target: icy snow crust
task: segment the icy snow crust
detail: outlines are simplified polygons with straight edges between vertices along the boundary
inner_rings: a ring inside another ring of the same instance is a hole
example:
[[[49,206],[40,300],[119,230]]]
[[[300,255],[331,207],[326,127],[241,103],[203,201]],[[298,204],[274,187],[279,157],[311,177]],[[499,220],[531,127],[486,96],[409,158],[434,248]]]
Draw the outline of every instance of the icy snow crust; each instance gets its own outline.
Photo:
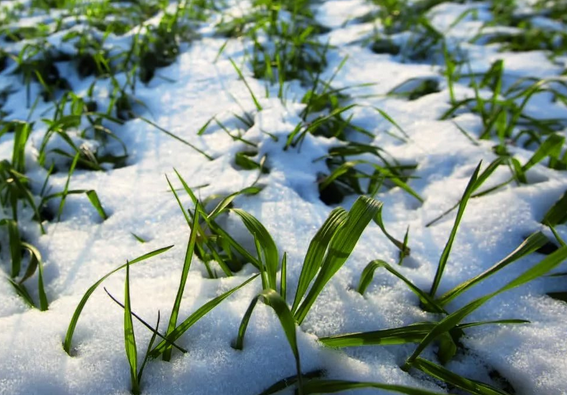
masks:
[[[281,251],[287,251],[289,291],[294,291],[308,244],[332,208],[320,201],[316,182],[320,173],[329,173],[324,161],[315,161],[338,141],[308,135],[299,149],[282,150],[286,137],[300,121],[301,99],[307,89],[296,82],[286,83],[286,102],[276,99],[277,87],[270,87],[270,98],[264,97],[264,82],[253,79],[243,57],[248,43],[231,39],[217,62],[215,58],[225,39],[213,37],[211,25],[202,27],[202,38],[189,44],[173,65],[156,72],[172,81],[155,78],[147,85],[139,84],[135,95],[148,106],[143,115],[214,156],[213,162],[140,120],[128,121],[118,132],[131,153],[126,167],[102,172],[76,170],[71,181],[72,189],[95,189],[111,217],[102,223],[84,195],[69,196],[61,221],[46,223],[47,234],[42,236],[28,211],[22,234],[42,251],[49,311],[29,310],[6,281],[0,281],[0,394],[128,394],[130,379],[123,341],[123,312],[99,287],[84,309],[75,334],[76,357],[68,357],[61,345],[72,313],[88,287],[112,269],[141,254],[174,243],[173,250],[131,268],[132,310],[153,323],[158,310],[167,318],[177,291],[189,230],[163,175],[175,180],[174,167],[191,186],[209,185],[196,190],[202,198],[217,193],[231,193],[253,184],[258,172],[239,170],[234,166],[234,154],[248,147],[212,125],[201,138],[196,133],[214,114],[231,129],[239,127],[230,114],[242,111],[240,105],[253,115],[255,124],[244,136],[258,145],[260,155],[267,154],[270,172],[259,179],[265,187],[258,195],[237,198],[234,205],[252,213],[269,230]],[[375,54],[357,43],[373,27],[348,21],[366,13],[372,6],[360,0],[326,1],[316,7],[317,20],[332,30],[320,39],[334,43],[323,78],[328,80],[346,54],[350,58],[333,82],[336,88],[371,82],[376,84],[352,91],[356,103],[382,108],[410,135],[405,144],[383,132],[393,127],[368,106],[351,109],[355,123],[376,134],[373,144],[384,148],[402,162],[419,164],[409,183],[425,200],[423,204],[398,188],[381,191],[376,198],[384,202],[386,228],[400,239],[409,225],[411,256],[399,270],[423,290],[429,288],[454,219],[454,213],[430,228],[424,225],[457,202],[479,160],[489,163],[495,158],[490,140],[472,144],[451,121],[436,120],[449,108],[449,93],[436,65],[401,62],[395,56]],[[354,291],[362,270],[373,258],[397,263],[398,252],[373,223],[366,230],[350,258],[326,288],[297,333],[304,372],[323,368],[329,378],[402,384],[442,392],[448,391],[423,375],[406,373],[399,368],[415,346],[379,346],[334,350],[319,344],[316,337],[358,331],[385,329],[434,318],[420,309],[415,295],[398,279],[380,269],[364,297]],[[261,287],[258,280],[225,301],[192,328],[177,343],[190,351],[186,355],[175,354],[171,363],[152,361],[146,370],[142,384],[144,394],[256,394],[285,377],[295,374],[294,359],[274,311],[259,305],[253,313],[242,352],[231,348],[244,312]],[[567,394],[567,304],[546,297],[545,292],[564,290],[562,279],[543,278],[499,296],[468,317],[467,321],[519,318],[532,321],[527,325],[506,325],[471,328],[462,340],[467,354],[459,354],[447,367],[468,377],[491,383],[490,372],[496,370],[510,382],[519,394]],[[567,188],[566,175],[539,164],[529,173],[538,183],[511,185],[469,203],[440,287],[440,294],[486,269],[520,245],[526,236],[541,228],[540,218]],[[543,52],[500,53],[495,46],[466,45],[473,70],[486,71],[495,59],[504,59],[508,77],[557,77],[563,69],[547,59]],[[236,286],[256,270],[249,265],[233,278],[209,279],[203,266],[195,257],[181,308],[181,320],[207,301]],[[447,34],[454,40],[471,38],[490,13],[483,2],[466,5],[445,3],[431,11],[433,25],[444,31],[466,8],[478,8],[478,21],[468,15]],[[476,287],[447,307],[452,310],[507,283],[516,275],[544,257],[534,253]],[[407,79],[420,76],[440,79],[442,91],[412,101],[380,96]],[[28,174],[34,185],[41,185],[47,172],[33,161],[45,129],[39,120],[54,112],[51,104],[40,101],[32,118],[38,120],[27,151]],[[26,119],[25,93],[18,79],[7,70],[0,74],[0,85],[18,87],[2,108],[14,119]],[[529,103],[535,116],[566,117],[567,109],[542,95]],[[257,112],[250,96],[230,63],[229,57],[242,67],[264,110]],[[77,94],[85,93],[91,81],[75,78],[68,64],[59,65]],[[482,129],[479,116],[468,114],[456,120],[474,136]],[[122,300],[124,272],[110,277],[103,285]],[[144,349],[151,334],[135,321],[139,349]],[[1,158],[11,157],[12,137],[5,135],[0,142]],[[67,174],[59,173],[49,179],[54,191],[63,189]],[[510,173],[500,168],[490,180],[490,186],[505,181]],[[226,225],[237,233],[247,231],[230,214]],[[2,271],[9,273],[9,253],[2,248]],[[532,153],[515,147],[512,153],[525,162]],[[472,95],[467,86],[456,85],[457,96]],[[357,196],[350,196],[341,204],[348,208]],[[560,225],[556,230],[567,239],[567,227]],[[131,234],[135,233],[149,242],[141,245]],[[423,356],[435,361],[435,353],[428,349]],[[97,93],[102,101],[109,92],[102,88]],[[376,390],[361,390],[356,393],[382,393]],[[182,193],[183,202],[189,207],[189,198]]]

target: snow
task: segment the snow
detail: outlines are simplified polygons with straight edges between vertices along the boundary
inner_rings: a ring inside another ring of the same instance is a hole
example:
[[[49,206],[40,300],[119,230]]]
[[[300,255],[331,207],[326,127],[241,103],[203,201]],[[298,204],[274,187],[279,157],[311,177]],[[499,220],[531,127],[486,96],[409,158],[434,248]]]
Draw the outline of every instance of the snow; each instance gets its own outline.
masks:
[[[163,329],[177,291],[189,230],[163,175],[179,187],[173,168],[192,186],[208,185],[195,191],[203,198],[216,193],[231,193],[253,184],[258,171],[238,170],[233,155],[249,147],[232,139],[212,122],[203,137],[196,132],[214,115],[234,133],[243,126],[231,114],[252,113],[255,125],[243,136],[258,145],[259,157],[266,155],[270,172],[259,179],[264,188],[258,195],[237,197],[235,205],[253,214],[269,230],[281,252],[287,252],[289,291],[294,291],[309,242],[332,208],[320,201],[316,182],[320,173],[329,173],[324,161],[315,161],[338,141],[307,135],[300,149],[282,150],[287,136],[300,121],[301,99],[306,91],[297,81],[289,83],[285,103],[277,99],[277,86],[269,87],[270,98],[264,97],[265,82],[253,79],[245,59],[250,43],[231,39],[218,60],[217,55],[225,40],[206,33],[212,26],[203,26],[204,37],[191,43],[170,67],[159,69],[148,86],[138,83],[135,96],[149,106],[142,115],[215,157],[213,162],[137,118],[113,129],[129,149],[128,166],[103,172],[76,170],[71,179],[71,189],[95,189],[110,217],[102,222],[84,195],[69,196],[60,222],[46,223],[47,234],[41,235],[30,210],[20,226],[26,239],[39,248],[44,259],[44,278],[50,306],[46,313],[26,308],[6,280],[0,281],[0,394],[128,394],[130,378],[123,343],[123,311],[99,288],[87,303],[74,334],[75,357],[69,357],[61,346],[71,315],[87,288],[106,273],[143,253],[174,243],[174,249],[131,268],[132,310],[152,323],[160,310]],[[437,120],[449,107],[449,94],[438,66],[400,61],[397,56],[377,55],[358,43],[372,31],[372,25],[352,22],[373,8],[361,0],[331,0],[317,6],[316,19],[333,30],[320,39],[337,47],[331,49],[322,79],[328,79],[345,56],[350,58],[332,83],[337,88],[371,82],[375,85],[349,90],[358,106],[351,110],[354,122],[377,135],[370,143],[384,148],[401,162],[418,164],[409,185],[426,200],[423,204],[396,187],[379,193],[387,229],[400,239],[409,225],[411,256],[398,270],[422,289],[429,288],[454,220],[454,213],[431,227],[425,225],[458,201],[477,163],[494,161],[493,141],[473,145],[451,121]],[[374,258],[397,263],[397,250],[373,223],[367,228],[349,260],[323,292],[297,333],[304,372],[325,369],[329,378],[393,383],[425,388],[442,393],[448,391],[422,375],[405,373],[400,367],[415,345],[355,348],[342,350],[327,349],[316,338],[348,332],[384,329],[434,319],[420,309],[415,295],[398,279],[380,269],[364,297],[354,291],[363,268]],[[142,380],[144,394],[256,394],[285,377],[295,374],[294,360],[276,316],[266,306],[258,306],[252,316],[242,352],[230,347],[249,302],[262,288],[258,280],[226,300],[193,327],[177,343],[190,351],[188,355],[175,354],[171,363],[151,361]],[[567,350],[564,336],[567,329],[567,305],[544,295],[562,289],[562,280],[545,278],[501,295],[468,317],[467,321],[519,318],[530,320],[531,324],[471,328],[462,340],[467,351],[447,366],[466,376],[490,382],[489,373],[495,369],[513,384],[517,394],[567,394]],[[520,244],[526,236],[544,227],[538,221],[567,188],[566,174],[537,164],[529,173],[531,184],[507,187],[469,203],[439,290],[441,294],[493,265]],[[431,11],[433,24],[443,31],[466,9],[478,9],[474,19],[470,14],[447,34],[469,54],[473,71],[486,71],[495,59],[504,59],[507,77],[556,77],[564,70],[541,51],[526,53],[499,52],[497,47],[465,43],[491,15],[485,3],[440,5]],[[241,283],[255,271],[249,266],[232,278],[208,279],[204,267],[195,257],[181,307],[181,320],[212,298]],[[34,159],[47,127],[39,121],[54,114],[51,104],[40,102],[31,118],[37,121],[26,154],[28,174],[37,193],[47,173]],[[451,311],[500,287],[544,257],[533,253],[449,304]],[[413,101],[382,96],[395,87],[412,77],[431,77],[441,81],[441,91]],[[9,68],[0,74],[0,88],[11,86],[12,92],[2,108],[10,119],[26,119],[25,90]],[[527,109],[539,116],[567,117],[566,107],[543,96]],[[384,133],[395,129],[371,107],[382,108],[410,135],[406,144]],[[472,135],[480,134],[480,117],[468,113],[454,120]],[[228,58],[240,66],[263,108],[259,113]],[[121,300],[123,296],[124,272],[106,279],[104,286]],[[76,93],[84,94],[93,80],[66,74]],[[62,191],[68,175],[64,171],[50,176],[52,191]],[[0,158],[11,159],[12,139],[4,135],[0,140]],[[112,87],[108,80],[97,83],[96,96],[106,102]],[[139,350],[144,349],[151,334],[135,322]],[[226,225],[244,238],[247,232],[232,214]],[[0,266],[4,278],[9,274],[9,251],[3,247]],[[505,181],[510,176],[506,169],[498,170],[486,187]],[[519,147],[512,152],[523,164],[532,153]],[[471,87],[456,85],[456,95],[473,95]],[[559,225],[556,231],[567,238],[567,226]],[[347,208],[354,202],[355,195],[341,202]],[[436,361],[435,353],[428,349],[423,356]],[[21,20],[26,26],[37,23],[32,18]],[[140,245],[132,233],[148,241]],[[361,390],[356,393],[382,393],[375,390]],[[189,198],[182,193],[182,201],[189,206]],[[35,83],[32,94],[41,90]]]

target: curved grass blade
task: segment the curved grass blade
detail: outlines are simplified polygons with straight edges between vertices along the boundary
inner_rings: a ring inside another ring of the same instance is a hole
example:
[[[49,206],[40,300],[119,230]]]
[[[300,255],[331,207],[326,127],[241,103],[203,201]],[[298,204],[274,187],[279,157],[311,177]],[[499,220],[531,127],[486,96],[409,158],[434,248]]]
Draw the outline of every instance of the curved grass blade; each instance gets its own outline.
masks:
[[[157,346],[156,345],[150,354],[150,358],[155,358],[163,353],[168,348],[170,344],[174,342],[178,339],[190,328],[197,322],[218,305],[227,298],[234,293],[255,279],[258,275],[258,273],[238,286],[215,298],[205,304],[198,309],[167,335],[166,340],[161,341]]]
[[[443,251],[439,261],[437,271],[429,293],[430,297],[434,297],[442,278],[444,270],[448,260],[456,234],[464,213],[468,201],[478,184],[478,176],[482,161],[476,168],[472,175],[461,199],[455,221],[448,240]]]
[[[231,209],[231,212],[233,212],[239,216],[250,233],[254,236],[258,243],[260,248],[258,252],[258,259],[261,263],[263,262],[268,281],[268,285],[271,289],[276,290],[276,281],[279,259],[278,251],[275,243],[267,229],[252,215],[241,209]]]
[[[188,146],[194,150],[198,152],[207,158],[207,159],[212,161],[214,158],[209,155],[205,152],[197,147],[186,140],[165,129],[153,122],[143,117],[139,116],[138,118],[164,133],[167,135]]]
[[[542,223],[551,227],[567,222],[567,190],[561,197],[546,213],[543,218]]]
[[[279,381],[260,393],[259,395],[271,395],[279,392],[291,386],[295,385],[298,381],[297,375],[294,375],[283,379]],[[301,375],[302,378],[308,380],[321,377],[325,373],[321,370],[314,370],[316,371],[309,372]]]
[[[499,157],[488,165],[484,171],[480,173],[478,177],[475,185],[473,191],[474,192],[479,189],[482,185],[494,172],[500,165],[506,162],[506,158]],[[459,202],[438,217],[426,224],[426,228],[432,225],[447,215],[451,212],[458,207],[461,202],[460,200]],[[508,184],[509,180],[503,183],[489,189],[485,191],[480,192],[471,196],[471,198],[476,198],[484,195],[503,186]]]
[[[292,312],[295,312],[313,279],[322,265],[325,255],[332,238],[343,225],[346,221],[348,214],[343,208],[339,207],[332,210],[328,217],[311,241],[304,259],[292,308]]]
[[[19,276],[21,270],[22,252],[22,243],[20,234],[18,226],[16,221],[8,219],[2,219],[0,222],[0,226],[6,226],[8,231],[10,252],[11,264],[11,277],[14,278]]]
[[[446,383],[464,390],[471,394],[478,395],[510,395],[504,391],[484,383],[478,381],[465,378],[441,366],[421,358],[417,358],[413,365],[416,368],[431,376],[436,378]]]
[[[384,224],[382,217],[382,212],[383,206],[381,206],[377,214],[374,219],[374,221],[379,227],[387,238],[399,249],[402,256],[409,256],[411,251],[409,247],[405,244],[396,239],[391,235],[387,231]]]
[[[305,395],[311,394],[334,393],[342,392],[351,390],[371,388],[396,392],[408,395],[441,395],[440,393],[399,385],[378,383],[374,382],[360,382],[341,380],[311,380],[303,385]]]
[[[364,196],[360,196],[355,202],[349,212],[344,224],[335,234],[330,241],[328,250],[323,262],[320,270],[309,292],[297,310],[295,315],[298,325],[302,323],[310,309],[327,283],[346,261],[355,247],[362,233],[369,223],[375,216],[379,209],[381,203],[374,199]]]
[[[494,297],[508,290],[510,290],[542,276],[563,262],[567,259],[567,245],[560,248],[529,269],[503,287],[494,292],[474,300],[460,309],[452,313],[439,322],[432,330],[422,341],[411,356],[407,360],[403,368],[407,370],[426,347],[432,342],[440,336],[454,328],[458,324],[467,316]]]
[[[33,275],[37,267],[38,275],[38,285],[39,303],[39,307],[40,311],[44,311],[48,310],[48,302],[47,297],[45,291],[43,277],[43,265],[42,261],[41,254],[38,249],[34,246],[26,242],[22,242],[22,247],[28,250],[30,254],[30,261],[26,273],[20,282],[20,284]]]
[[[165,340],[165,336],[160,333],[150,325],[138,315],[133,311],[131,311],[132,316],[137,319],[140,323],[150,330],[154,335],[159,337]],[[104,290],[111,299],[118,305],[124,309],[126,307],[117,299],[104,287]],[[174,343],[169,343],[174,347],[183,353],[187,353],[187,350],[179,346]],[[162,315],[158,310],[158,316]]]
[[[297,372],[298,384],[298,390],[300,395],[303,393],[302,388],[302,379],[300,358],[296,336],[296,323],[292,313],[283,298],[273,289],[265,289],[253,299],[242,320],[238,333],[235,348],[241,350],[243,347],[244,338],[247,327],[255,306],[259,300],[260,300],[273,309],[277,316],[283,329],[295,359]]]
[[[375,270],[381,267],[384,268],[404,282],[410,289],[413,292],[417,295],[421,302],[428,311],[432,311],[438,313],[445,313],[444,309],[426,293],[417,287],[408,279],[386,262],[382,260],[374,260],[366,266],[362,273],[357,290],[360,294],[364,294],[364,293],[371,282],[373,278]]]
[[[318,340],[327,346],[340,348],[345,347],[352,347],[370,345],[394,345],[412,343],[420,343],[436,324],[434,323],[416,323],[403,327],[375,331],[344,334],[321,338]]]
[[[197,229],[199,218],[199,213],[196,209],[194,217],[193,224],[185,256],[179,285],[167,328],[166,337],[175,329],[183,295],[185,288],[194,252],[197,234],[198,233]],[[170,345],[163,351],[163,361],[170,361],[172,349]]]
[[[562,148],[566,138],[557,134],[552,134],[541,144],[531,158],[522,167],[523,172],[525,172],[538,163],[544,159],[549,156],[551,165],[557,160],[561,154]]]
[[[74,312],[68,327],[63,345],[65,352],[69,355],[71,355],[70,350],[71,352],[72,339],[75,329],[82,311],[89,298],[99,285],[111,275],[125,268],[128,264],[125,264],[111,271],[101,278],[87,290]],[[133,260],[129,261],[129,266],[130,265],[143,261],[165,252],[174,246],[173,245],[155,250],[141,256]]]
[[[253,101],[258,112],[262,111],[262,107],[258,101],[251,88],[247,82],[242,72],[241,71],[232,59],[229,56],[229,60],[239,76],[241,78],[250,94]]]
[[[494,274],[508,265],[536,251],[547,243],[548,239],[540,232],[536,232],[528,237],[525,241],[506,257],[482,273],[464,282],[447,292],[438,299],[436,302],[443,306],[468,289]]]
[[[124,291],[125,295],[124,312],[124,331],[125,349],[130,368],[131,382],[131,390],[134,395],[140,394],[140,390],[137,369],[137,348],[131,313],[129,282],[129,264],[127,261],[126,268],[126,277]]]
[[[17,294],[21,297],[28,306],[32,308],[37,308],[34,303],[25,286],[9,278],[6,280],[8,280],[15,290]]]
[[[104,220],[108,219],[108,216],[103,208],[99,198],[95,190],[87,190],[86,194],[89,200],[93,206],[97,211],[101,218]]]

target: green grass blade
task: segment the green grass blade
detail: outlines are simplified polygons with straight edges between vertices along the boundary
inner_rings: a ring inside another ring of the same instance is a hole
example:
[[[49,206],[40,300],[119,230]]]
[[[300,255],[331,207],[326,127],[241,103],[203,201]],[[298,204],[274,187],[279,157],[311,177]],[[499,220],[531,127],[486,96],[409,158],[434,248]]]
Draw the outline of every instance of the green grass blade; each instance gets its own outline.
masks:
[[[252,301],[244,317],[240,326],[235,348],[242,350],[245,332],[254,308],[260,299],[267,305],[273,309],[277,316],[283,329],[295,359],[297,372],[299,394],[302,394],[302,390],[301,367],[299,351],[297,344],[296,333],[296,323],[293,315],[284,299],[273,289],[265,289]]]
[[[403,256],[409,256],[411,251],[409,247],[405,244],[396,239],[386,230],[382,217],[382,212],[383,206],[381,206],[376,216],[375,215],[374,221],[379,227],[387,238],[398,248]]]
[[[184,144],[188,146],[194,150],[198,152],[207,158],[207,159],[212,161],[214,158],[209,155],[205,152],[197,147],[186,140],[165,129],[153,122],[145,118],[140,116],[138,118],[171,137]]]
[[[524,284],[545,274],[560,264],[567,259],[567,246],[564,246],[549,255],[537,264],[523,273],[505,286],[494,292],[474,300],[458,310],[452,313],[439,322],[417,347],[413,354],[409,357],[404,366],[404,369],[408,369],[425,348],[436,339],[456,326],[467,316],[494,297],[501,293]]]
[[[439,261],[437,270],[431,289],[429,293],[431,297],[434,297],[442,278],[443,273],[449,257],[452,247],[454,241],[467,204],[469,199],[476,188],[477,184],[477,179],[480,169],[481,163],[479,163],[471,177],[459,204],[457,215],[448,240],[443,251]]]
[[[327,346],[340,348],[345,347],[351,347],[371,345],[395,345],[411,343],[420,343],[426,335],[431,331],[435,324],[433,323],[417,323],[402,327],[375,331],[344,334],[321,338],[318,340]]]
[[[103,208],[99,198],[98,195],[95,190],[90,190],[86,192],[87,197],[102,219],[104,220],[108,219],[108,216]]]
[[[544,216],[542,223],[551,227],[554,227],[560,224],[563,224],[567,222],[567,190],[556,203],[548,210]]]
[[[388,115],[385,111],[380,109],[376,107],[373,107],[375,111],[376,111],[396,128],[405,137],[409,139],[409,135],[397,124],[392,117]]]
[[[159,327],[161,315],[158,309],[158,314],[157,321],[155,327],[155,329],[153,329],[153,334],[148,344],[144,358],[139,370],[138,375],[138,380],[141,381],[145,367],[150,358],[149,357],[151,350],[159,332]]]
[[[304,259],[292,308],[292,311],[295,312],[313,279],[322,265],[325,255],[332,238],[345,223],[348,214],[343,208],[339,207],[332,210],[328,217],[311,241]]]
[[[356,201],[349,212],[345,223],[335,234],[331,241],[320,271],[315,280],[308,294],[296,311],[295,316],[298,323],[301,324],[312,306],[327,283],[346,261],[355,247],[362,233],[369,223],[375,216],[379,209],[381,203],[371,198],[364,196],[360,196]]]
[[[0,222],[0,226],[6,226],[8,231],[11,263],[11,277],[14,278],[19,276],[21,270],[22,252],[22,243],[20,234],[18,226],[16,221],[8,219],[2,219]]]
[[[47,297],[45,291],[43,277],[43,266],[41,254],[38,249],[34,246],[28,243],[22,242],[22,247],[28,250],[30,254],[30,259],[29,268],[37,267],[38,271],[38,285],[39,303],[39,307],[40,311],[44,311],[48,310],[48,302]],[[32,275],[35,269],[31,270],[27,270],[25,277],[19,282],[22,283],[28,278]]]
[[[258,101],[252,90],[241,71],[234,61],[230,58],[229,59],[229,60],[239,76],[243,81],[248,91],[249,92],[258,112],[262,111],[262,107]]]
[[[508,265],[536,251],[548,242],[548,239],[540,232],[536,232],[530,236],[512,252],[500,261],[482,273],[460,284],[440,297],[437,302],[443,306],[445,305],[468,289],[494,274]]]
[[[538,163],[544,159],[549,156],[552,160],[550,161],[557,160],[561,154],[562,148],[566,138],[557,134],[552,134],[541,144],[533,155],[528,161],[527,163],[522,166],[522,170],[525,172]]]
[[[21,297],[28,306],[32,308],[37,308],[33,300],[29,294],[26,288],[23,284],[16,282],[8,277],[7,281],[8,280],[15,290],[17,294]]]
[[[259,395],[270,395],[278,393],[283,390],[287,388],[295,385],[298,381],[298,377],[295,375],[282,379],[260,393]],[[321,370],[315,370],[301,375],[302,378],[307,380],[315,378],[319,378],[325,373]]]
[[[74,171],[78,161],[80,157],[80,152],[77,151],[77,152],[74,157],[68,172],[68,176],[65,184],[58,210],[57,217],[57,221],[59,222],[62,214],[65,203],[66,197],[68,193],[71,177]]]
[[[360,294],[364,294],[367,288],[370,284],[373,278],[375,270],[381,267],[384,268],[404,282],[410,289],[413,292],[417,295],[421,302],[428,311],[433,311],[439,313],[443,313],[444,311],[442,307],[426,293],[417,287],[408,279],[386,262],[382,260],[374,260],[366,266],[362,273],[357,290]]]
[[[186,252],[178,289],[172,310],[166,335],[167,336],[175,329],[183,295],[193,257],[196,242],[198,222],[199,220],[199,213],[196,209],[193,221],[193,226],[191,230],[190,236]],[[168,347],[163,354],[163,361],[170,361],[172,348]]]
[[[235,198],[241,195],[255,195],[260,192],[263,188],[256,186],[252,186],[243,189],[239,191],[233,193],[227,196],[218,203],[217,205],[207,216],[209,220],[213,220],[227,209]]]
[[[286,300],[287,302],[287,255],[285,251],[282,260],[281,268],[280,273],[280,294],[285,302]]]
[[[253,216],[245,211],[240,209],[231,209],[231,212],[233,212],[239,216],[250,233],[255,237],[259,244],[260,248],[258,259],[260,262],[264,261],[266,276],[267,274],[268,285],[271,289],[276,290],[276,282],[279,259],[279,254],[275,243],[267,229]]]
[[[101,278],[87,290],[74,312],[68,327],[63,345],[65,352],[70,355],[73,335],[82,311],[89,298],[99,285],[111,275],[125,268],[128,264],[125,264],[111,271]],[[148,259],[165,252],[174,246],[172,245],[167,247],[161,248],[150,252],[128,262],[131,265]]]
[[[471,394],[478,395],[509,395],[507,392],[478,381],[465,378],[441,366],[421,358],[417,358],[413,366],[427,374],[455,387],[462,389]]]
[[[203,305],[192,314],[179,325],[166,337],[168,339],[160,342],[152,351],[150,355],[151,358],[155,358],[164,352],[168,348],[169,344],[174,342],[178,339],[191,327],[219,304],[231,295],[255,279],[258,275],[258,273],[238,286],[215,298]]]
[[[135,336],[131,313],[130,293],[129,282],[129,262],[126,265],[126,276],[124,290],[125,295],[124,312],[124,332],[125,348],[126,354],[130,368],[131,382],[132,387],[131,390],[134,395],[139,394],[140,392],[137,370],[137,349]]]
[[[160,333],[133,311],[131,311],[131,315],[135,318],[155,335],[163,339],[166,339],[165,336]],[[122,303],[116,298],[104,287],[104,290],[111,299],[118,305],[124,309],[125,307],[123,303]],[[171,345],[183,353],[187,353],[187,350],[186,350],[174,343],[170,343]],[[160,314],[159,312],[158,310],[158,314]]]
[[[371,382],[360,382],[340,380],[313,380],[304,384],[303,388],[305,395],[312,394],[335,393],[359,389],[365,389],[370,388],[396,392],[408,395],[442,395],[439,393],[400,385],[390,384],[386,384]]]

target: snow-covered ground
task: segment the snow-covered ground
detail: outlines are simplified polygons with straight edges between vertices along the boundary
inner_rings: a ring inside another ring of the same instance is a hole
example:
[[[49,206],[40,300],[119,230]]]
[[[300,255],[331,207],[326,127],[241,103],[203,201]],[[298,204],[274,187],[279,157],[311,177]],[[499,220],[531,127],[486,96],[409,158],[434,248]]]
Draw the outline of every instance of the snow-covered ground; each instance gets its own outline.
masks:
[[[287,137],[301,120],[302,98],[308,89],[297,81],[286,82],[286,101],[277,98],[278,85],[266,88],[265,81],[253,79],[246,55],[252,45],[245,40],[231,39],[218,57],[226,39],[213,34],[213,20],[201,26],[201,37],[184,46],[174,65],[158,69],[150,84],[137,84],[135,97],[145,103],[143,116],[208,153],[212,161],[138,118],[114,129],[129,151],[126,167],[101,171],[75,170],[69,189],[95,189],[110,218],[102,222],[85,195],[69,195],[60,222],[46,222],[44,236],[25,208],[19,223],[24,239],[41,250],[49,311],[27,308],[8,281],[10,262],[7,233],[1,229],[0,334],[0,394],[129,394],[130,374],[124,351],[123,310],[112,302],[101,287],[92,295],[80,318],[73,341],[76,355],[69,357],[61,346],[72,314],[88,287],[109,271],[146,252],[173,244],[172,250],[130,268],[132,310],[152,323],[160,310],[164,327],[176,294],[190,230],[166,181],[165,174],[180,189],[174,167],[193,188],[200,197],[235,192],[255,183],[259,171],[239,169],[234,162],[235,154],[249,148],[243,141],[235,141],[213,122],[201,137],[198,131],[213,115],[234,133],[240,128],[246,140],[254,143],[270,171],[259,178],[264,188],[258,195],[237,197],[233,204],[257,217],[270,232],[281,252],[287,252],[289,293],[294,292],[308,244],[333,207],[320,201],[317,180],[329,171],[322,157],[340,141],[308,134],[300,148],[283,149]],[[333,0],[314,4],[315,20],[331,29],[317,38],[331,43],[322,80],[329,80],[343,59],[349,57],[332,82],[334,88],[374,83],[350,90],[346,104],[358,104],[343,115],[376,136],[360,140],[382,148],[403,164],[417,164],[408,183],[424,200],[423,204],[400,188],[384,188],[374,197],[384,203],[383,214],[388,231],[401,240],[408,226],[411,254],[398,270],[420,288],[428,291],[455,218],[455,212],[429,227],[424,226],[458,202],[476,166],[482,160],[485,165],[497,158],[492,149],[496,140],[470,141],[458,128],[456,123],[476,139],[482,131],[480,116],[468,113],[449,120],[438,120],[450,107],[449,91],[440,64],[401,61],[400,56],[374,53],[360,42],[372,32],[373,24],[355,20],[376,6],[361,0]],[[416,344],[335,349],[322,346],[317,337],[392,328],[437,318],[421,309],[417,298],[402,281],[380,268],[364,296],[355,291],[363,268],[375,258],[396,264],[399,252],[374,223],[369,225],[344,267],[330,282],[297,332],[303,371],[324,370],[327,378],[407,385],[445,394],[449,389],[420,373],[400,369]],[[242,352],[232,348],[243,313],[262,287],[258,279],[216,307],[176,342],[190,353],[174,355],[170,363],[154,359],[146,368],[142,382],[143,394],[257,394],[279,380],[295,374],[295,363],[284,333],[274,312],[262,304],[253,313]],[[547,297],[546,293],[565,291],[565,277],[544,277],[498,296],[466,318],[466,322],[515,318],[531,321],[524,325],[493,325],[467,329],[460,352],[445,367],[467,377],[494,384],[494,371],[506,379],[520,395],[567,395],[567,303]],[[468,203],[440,288],[439,295],[488,268],[514,250],[530,234],[541,229],[552,241],[552,232],[541,224],[542,217],[567,189],[565,172],[548,168],[542,162],[529,171],[530,184],[511,184]],[[498,51],[498,46],[466,43],[491,16],[487,2],[465,4],[443,3],[428,12],[431,22],[454,45],[460,41],[474,72],[485,72],[496,59],[503,59],[507,78],[553,78],[565,71],[565,59],[549,60],[544,51],[517,53]],[[210,279],[203,265],[195,257],[181,306],[180,320],[211,299],[246,280],[256,269],[249,264],[232,278]],[[47,173],[36,159],[47,125],[40,120],[54,116],[53,103],[40,100],[31,117],[36,123],[25,153],[33,191],[38,194]],[[536,252],[506,268],[447,306],[450,312],[506,283],[545,256]],[[0,76],[0,87],[12,87],[2,108],[6,119],[27,119],[26,91],[11,65]],[[440,91],[412,101],[383,95],[409,78],[432,77],[440,82]],[[525,109],[536,118],[567,118],[567,106],[541,93]],[[68,61],[57,65],[78,95],[86,95],[93,79],[78,79]],[[125,274],[122,270],[103,283],[110,293],[122,300]],[[404,143],[388,134],[397,130],[372,107],[386,111],[409,136]],[[239,65],[263,109],[259,112],[229,59]],[[224,223],[229,230],[244,238],[248,232],[232,212]],[[0,136],[0,158],[11,159],[13,134]],[[53,173],[48,182],[54,192],[64,189],[67,172]],[[152,333],[135,321],[139,351],[144,349]],[[508,180],[510,172],[504,165],[487,182],[486,188]],[[510,146],[509,151],[523,164],[532,156],[533,150]],[[108,79],[97,84],[96,96],[103,103],[112,89]],[[248,131],[232,116],[249,112],[255,124]],[[473,89],[458,82],[454,89],[457,98],[474,96]],[[349,195],[339,204],[348,209],[358,196]],[[557,234],[567,240],[567,225],[556,226]],[[434,348],[425,350],[424,357],[437,362]],[[475,8],[456,25],[450,26],[465,10]],[[191,207],[189,198],[180,191],[184,205]],[[37,299],[37,288],[29,287],[32,298]],[[50,38],[57,45],[62,31]],[[31,97],[41,89],[34,82]],[[367,388],[356,393],[381,393]],[[18,43],[4,43],[8,51]],[[50,209],[56,211],[59,203],[54,200]],[[141,244],[132,233],[148,241]],[[242,2],[233,8],[250,7]]]

